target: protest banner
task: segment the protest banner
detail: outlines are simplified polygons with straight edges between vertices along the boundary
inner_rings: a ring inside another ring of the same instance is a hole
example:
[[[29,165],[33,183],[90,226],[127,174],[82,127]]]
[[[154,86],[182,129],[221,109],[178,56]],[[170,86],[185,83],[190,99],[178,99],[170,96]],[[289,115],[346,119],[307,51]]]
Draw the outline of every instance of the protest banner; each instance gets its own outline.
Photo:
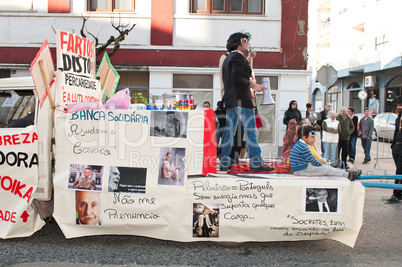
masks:
[[[107,52],[105,52],[103,56],[102,60],[99,66],[96,76],[101,78],[100,79],[101,83],[102,91],[106,93],[108,97],[111,97],[115,92],[120,79],[120,75],[117,72],[112,64],[111,65],[110,59]],[[101,96],[103,97],[103,93]]]
[[[38,168],[38,136],[36,126],[30,126],[25,128],[5,128],[0,130],[0,228],[0,238],[7,238],[24,237],[29,236],[43,227],[45,223],[31,205],[38,186],[39,175]]]
[[[204,139],[205,121],[204,111],[162,111],[96,110],[66,114],[59,112],[56,119],[56,171],[54,180],[55,200],[55,217],[66,238],[106,234],[137,235],[169,240],[189,242],[196,241],[230,241],[234,242],[257,241],[279,241],[333,239],[353,247],[362,224],[364,193],[364,188],[359,182],[351,182],[344,178],[296,177],[290,174],[275,174],[268,176],[250,175],[246,177],[238,176],[201,177],[205,162],[204,155],[210,153],[204,149],[205,143],[214,146]],[[326,212],[316,206],[317,200],[323,197],[327,200]]]
[[[41,108],[44,101],[49,93],[49,101],[51,101],[51,107],[54,107],[53,101],[53,97],[51,96],[50,87],[50,83],[52,82],[54,74],[54,65],[47,39],[45,40],[33,61],[31,62],[30,71],[34,81],[36,91],[39,98],[40,106]]]
[[[95,79],[79,76],[73,74],[67,73],[60,71],[56,71],[57,82],[56,97],[57,101],[56,102],[58,106],[62,106],[66,104],[78,103],[83,102],[99,102],[100,100],[101,90],[100,81]]]
[[[85,38],[75,34],[59,30],[57,30],[57,42],[56,40],[57,47],[56,51],[57,55],[57,69],[69,74],[95,79],[96,59],[95,51],[95,47],[93,42]]]

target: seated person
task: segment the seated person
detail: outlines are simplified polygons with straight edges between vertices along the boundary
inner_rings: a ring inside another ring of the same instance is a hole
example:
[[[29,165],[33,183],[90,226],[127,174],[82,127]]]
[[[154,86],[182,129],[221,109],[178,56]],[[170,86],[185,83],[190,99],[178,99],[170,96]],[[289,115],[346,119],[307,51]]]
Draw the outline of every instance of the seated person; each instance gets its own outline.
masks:
[[[324,165],[314,158],[308,145],[313,145],[315,141],[316,129],[312,126],[308,125],[304,127],[300,127],[298,134],[300,139],[296,142],[291,151],[289,159],[291,170],[295,175],[304,176],[332,176],[348,178],[352,181],[356,180],[360,176],[362,172],[361,170],[347,172],[343,170]]]

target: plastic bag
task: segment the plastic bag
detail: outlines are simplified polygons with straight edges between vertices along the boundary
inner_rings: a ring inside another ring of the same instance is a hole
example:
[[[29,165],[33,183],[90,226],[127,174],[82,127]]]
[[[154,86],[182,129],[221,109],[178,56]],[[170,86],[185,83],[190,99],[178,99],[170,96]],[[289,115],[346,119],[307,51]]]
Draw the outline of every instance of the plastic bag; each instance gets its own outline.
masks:
[[[128,88],[121,90],[114,94],[105,104],[105,109],[129,109],[131,103],[130,100],[130,95],[129,88]]]
[[[103,109],[103,107],[102,103],[96,102],[79,102],[81,103],[72,104],[68,104],[65,109],[67,113],[71,113],[78,112],[84,110],[96,110]]]

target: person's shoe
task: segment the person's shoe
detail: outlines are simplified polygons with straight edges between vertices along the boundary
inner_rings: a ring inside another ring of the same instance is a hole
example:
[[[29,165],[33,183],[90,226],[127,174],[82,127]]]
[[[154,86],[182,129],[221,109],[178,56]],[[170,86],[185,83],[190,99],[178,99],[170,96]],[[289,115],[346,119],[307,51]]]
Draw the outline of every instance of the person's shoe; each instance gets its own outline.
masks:
[[[359,178],[362,173],[362,170],[357,170],[355,171],[349,171],[348,175],[348,179],[351,181],[354,181]]]
[[[397,197],[393,196],[392,196],[386,200],[388,204],[389,203],[399,203],[400,201]]]
[[[367,160],[370,161],[371,161],[371,157]]]
[[[251,166],[250,171],[259,173],[266,172],[270,172],[274,170],[275,169],[271,167],[266,165],[262,165],[258,167],[252,167]]]
[[[354,163],[354,159],[349,159],[348,162],[353,163]]]
[[[340,168],[342,161],[339,159],[336,160],[330,164],[332,167],[336,168]]]
[[[368,162],[368,160],[365,160],[361,163],[363,164],[367,164]]]
[[[221,171],[222,171],[226,172],[231,171],[232,167],[232,165],[231,165],[227,167],[222,167],[221,165],[220,170]]]

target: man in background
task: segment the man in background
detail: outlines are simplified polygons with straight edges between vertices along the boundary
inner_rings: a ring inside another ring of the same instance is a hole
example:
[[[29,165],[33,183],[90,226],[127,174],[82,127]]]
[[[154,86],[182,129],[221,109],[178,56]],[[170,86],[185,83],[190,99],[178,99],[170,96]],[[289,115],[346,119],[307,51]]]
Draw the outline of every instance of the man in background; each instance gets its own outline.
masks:
[[[357,131],[358,117],[354,115],[354,109],[353,107],[349,107],[348,110],[348,116],[353,119],[352,120],[354,126],[354,130],[352,134],[350,135],[349,146],[349,157],[348,162],[354,163],[356,154],[356,143],[358,135]]]
[[[320,127],[321,143],[321,148],[322,156],[324,157],[325,152],[325,148],[322,140],[323,138],[322,122],[327,119],[328,112],[332,109],[332,104],[328,102],[325,106],[323,111],[320,112],[318,117],[317,119],[317,123]]]
[[[364,160],[362,164],[366,164],[371,160],[370,153],[372,141],[372,136],[374,129],[374,121],[369,114],[370,114],[370,110],[367,106],[365,109],[364,107],[364,114],[365,116],[360,120],[359,127],[359,134],[361,138],[362,148],[363,146],[364,152],[364,156],[365,154]]]
[[[397,106],[398,116],[395,123],[395,128],[392,145],[391,144],[392,154],[396,167],[396,175],[401,175],[402,173],[402,125],[401,121],[402,117],[402,96],[399,96],[396,101]],[[398,189],[394,189],[393,194],[387,201],[389,203],[399,203],[402,198],[401,194],[402,190]],[[398,179],[395,179],[395,184],[402,184],[402,180]]]
[[[338,158],[340,157],[342,161],[342,165],[347,169],[349,168],[347,165],[347,158],[349,154],[349,143],[350,137],[354,130],[354,127],[352,119],[347,115],[347,111],[345,106],[340,109],[340,113],[336,118],[339,122],[340,123],[341,131],[339,134],[338,153]]]

